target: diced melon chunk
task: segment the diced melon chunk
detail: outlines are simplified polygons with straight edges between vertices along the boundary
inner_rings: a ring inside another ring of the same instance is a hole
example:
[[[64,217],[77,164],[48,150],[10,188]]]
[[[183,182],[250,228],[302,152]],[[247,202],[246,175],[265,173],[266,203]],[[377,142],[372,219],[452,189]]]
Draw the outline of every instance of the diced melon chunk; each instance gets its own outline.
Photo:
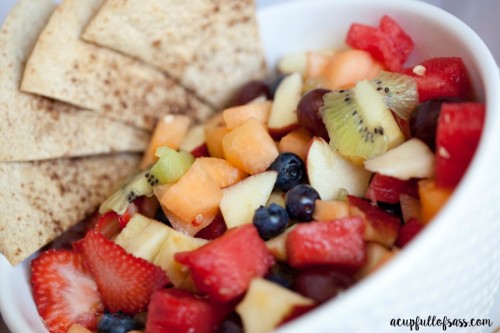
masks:
[[[270,101],[266,101],[262,102],[257,102],[229,108],[223,111],[223,117],[226,125],[229,129],[233,129],[239,126],[249,119],[254,118],[263,124],[266,124],[271,110],[272,102]]]
[[[202,157],[197,159],[198,162],[212,178],[216,181],[220,188],[224,188],[232,185],[240,181],[248,176],[248,174],[234,166],[226,160],[218,158],[212,157]]]
[[[313,215],[313,219],[319,221],[328,221],[346,217],[350,217],[350,207],[348,203],[344,201],[330,200],[317,200],[315,203],[315,207]]]
[[[421,204],[421,217],[424,224],[428,223],[442,208],[445,205],[452,193],[452,190],[437,187],[434,181],[430,180],[423,180],[418,183],[419,186],[418,190],[420,198]]]
[[[231,130],[224,126],[216,126],[218,127],[206,126],[205,129],[205,140],[207,147],[209,153],[211,157],[224,158],[223,145],[223,139],[226,134]]]
[[[274,141],[268,132],[265,126],[255,119],[251,118],[244,123],[225,135],[222,141],[224,156],[228,161],[240,169],[250,174],[255,174],[266,170],[279,154],[278,150]]]
[[[279,152],[290,152],[298,155],[301,159],[305,161],[308,147],[312,136],[308,131],[301,127],[301,128],[294,130],[283,137],[281,139],[279,143],[278,148]]]

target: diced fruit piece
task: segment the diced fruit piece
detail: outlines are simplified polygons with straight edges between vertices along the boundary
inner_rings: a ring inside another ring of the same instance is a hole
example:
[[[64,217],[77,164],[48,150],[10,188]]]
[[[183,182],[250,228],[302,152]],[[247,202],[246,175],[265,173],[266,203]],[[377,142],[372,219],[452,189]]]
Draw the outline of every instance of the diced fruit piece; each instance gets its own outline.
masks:
[[[104,214],[100,217],[95,229],[109,239],[113,239],[120,231],[122,229],[119,222],[119,215],[113,211],[111,211]]]
[[[206,172],[209,176],[213,178],[220,188],[224,188],[232,185],[242,180],[248,176],[248,174],[234,166],[226,160],[218,158],[212,157],[202,157],[197,159],[197,161]]]
[[[371,173],[362,167],[351,162],[342,157],[336,150],[332,150],[330,146],[321,138],[316,137],[311,140],[306,159],[306,166],[309,182],[316,189],[323,200],[337,199],[340,190],[345,190],[350,194],[360,196],[364,196],[368,187]]]
[[[169,188],[163,196],[160,202],[163,206],[183,220],[188,222],[194,226],[200,226],[205,216],[214,216],[218,209],[219,203],[222,198],[223,194],[217,183],[209,175],[200,163],[196,160],[189,170],[184,174],[180,180]]]
[[[322,266],[312,267],[300,270],[292,286],[293,290],[308,298],[312,299],[319,304],[323,303],[335,297],[349,288],[355,283],[352,273],[345,269],[341,269],[336,267]]]
[[[306,53],[307,63],[306,71],[304,76],[307,78],[314,78],[319,77],[323,75],[329,63],[331,58],[335,53],[332,51],[328,52],[314,51],[309,51]]]
[[[298,126],[297,111],[297,106],[301,97],[303,84],[301,75],[298,72],[287,76],[282,80],[276,91],[274,99],[267,123],[270,132],[279,137],[280,137]]]
[[[184,138],[179,147],[179,149],[184,151],[191,152],[205,143],[205,129],[202,124],[198,124],[193,126],[189,128]]]
[[[139,197],[144,196],[153,196],[153,185],[148,177],[149,175],[149,170],[145,170],[134,177],[125,182],[123,186],[102,203],[99,209],[99,213],[103,214],[109,211],[113,211],[120,215],[123,215],[127,209],[129,204]]]
[[[231,130],[224,126],[214,127],[207,126],[205,129],[205,136],[206,144],[210,157],[224,158],[223,143],[223,139]]]
[[[365,231],[363,236],[364,240],[377,242],[388,247],[393,245],[397,237],[400,224],[400,218],[394,215],[388,213],[378,207],[373,205],[364,199],[352,196],[348,196],[348,203],[357,208],[354,215],[358,215],[364,218],[366,224]]]
[[[402,193],[400,196],[400,202],[403,219],[406,224],[412,219],[414,218],[420,221],[421,217],[421,205],[420,200],[415,198],[410,195]]]
[[[296,225],[294,225],[285,230],[285,232],[281,234],[276,237],[266,241],[266,246],[271,254],[278,260],[283,262],[287,262],[288,257],[286,249],[286,240],[289,232],[294,229]]]
[[[419,181],[419,194],[421,202],[422,208],[421,214],[422,222],[425,224],[431,221],[434,216],[441,210],[448,200],[452,193],[452,190],[438,187],[434,181],[429,180]]]
[[[481,103],[468,102],[466,103],[443,103],[441,111],[441,115],[438,122],[436,144],[436,185],[440,187],[452,188],[456,187],[464,175],[468,167],[471,162],[479,143],[484,124],[485,114],[485,105]]]
[[[239,126],[249,119],[254,118],[263,124],[266,124],[271,110],[272,102],[270,101],[264,101],[266,102],[251,103],[226,109],[223,112],[223,117],[226,125],[229,129],[233,129]]]
[[[364,165],[367,170],[402,180],[408,180],[412,178],[429,178],[433,177],[435,160],[434,155],[426,144],[416,138],[411,139],[375,158],[365,161]]]
[[[371,56],[368,52],[361,50],[344,50],[346,51],[337,52],[331,56],[323,74],[327,80],[326,87],[329,89],[349,88],[357,82],[363,80],[370,80],[376,77],[382,69],[382,65]]]
[[[82,254],[86,266],[90,271],[97,285],[102,301],[109,312],[121,312],[132,315],[144,310],[149,302],[152,293],[168,284],[168,280],[162,269],[140,258],[137,258],[132,255],[127,253],[123,248],[109,240],[96,231],[90,230],[83,240],[75,245],[78,252]]]
[[[290,218],[296,220],[300,222],[307,222],[312,220],[313,215],[315,207],[315,202],[320,199],[320,196],[316,190],[312,186],[305,184],[299,184],[294,187],[287,192],[285,198],[285,207],[288,214]]]
[[[153,262],[161,247],[167,239],[169,234],[169,227],[162,223],[145,217],[137,213],[130,221],[126,228],[124,230],[128,228],[129,226],[135,230],[144,224],[148,224],[141,232],[130,239],[126,239],[126,244],[121,243],[123,238],[119,237],[115,240],[115,243],[123,247],[128,253],[132,254],[136,257],[144,259],[150,262]],[[138,224],[137,227],[133,225],[131,227],[130,224]],[[147,221],[140,221],[142,220],[149,220]],[[128,233],[129,236],[132,233]]]
[[[241,87],[239,92],[234,101],[234,105],[238,106],[247,104],[253,101],[258,98],[270,99],[271,95],[270,87],[264,81],[258,80],[254,80],[246,83]]]
[[[156,196],[147,197],[143,196],[134,201],[134,204],[137,208],[139,213],[140,213],[145,216],[150,218],[154,218],[157,210],[159,206],[159,202]],[[133,215],[133,214],[129,214],[129,216],[128,221]]]
[[[114,241],[117,244],[124,248],[128,247],[130,243],[134,241],[152,222],[154,220],[148,219],[138,214],[132,218],[127,225],[117,236]]]
[[[404,137],[388,106],[387,98],[397,98],[394,94],[383,96],[386,87],[390,93],[393,87],[391,80],[384,82],[376,78],[372,81],[359,81],[352,90],[346,90],[332,91],[324,96],[325,105],[320,111],[329,135],[332,149],[336,149],[344,156],[357,161],[375,157],[404,142]]]
[[[171,282],[175,287],[194,291],[194,284],[187,271],[183,267],[183,266],[176,262],[174,258],[175,253],[185,251],[191,251],[207,243],[207,241],[199,238],[195,238],[184,234],[165,225],[167,232],[167,236],[158,251],[152,262],[163,269],[167,274]]]
[[[287,74],[300,73],[301,75],[305,74],[307,67],[307,57],[306,53],[293,53],[287,55],[280,59],[277,65],[278,71],[283,74]]]
[[[110,333],[127,332],[139,329],[139,325],[135,321],[133,317],[120,313],[104,313],[99,322],[98,329],[98,333]]]
[[[356,23],[352,24],[347,34],[346,43],[351,47],[367,51],[376,59],[385,64],[390,71],[397,71],[401,70],[402,66],[406,61],[413,48],[413,41],[393,19],[386,15],[384,15],[381,20],[378,28]]]
[[[202,157],[209,157],[210,155],[207,145],[204,143],[190,151],[192,152],[191,153],[195,158]]]
[[[216,300],[227,302],[243,294],[249,286],[252,279],[263,276],[274,263],[274,259],[269,253],[263,241],[259,236],[255,227],[250,224],[230,229],[222,236],[193,251],[176,253],[175,258],[179,263],[187,266],[199,291],[206,293]]]
[[[219,213],[218,208],[205,214],[199,215],[192,221],[185,220],[181,218],[177,215],[171,211],[164,207],[163,206],[163,210],[165,215],[169,221],[171,226],[176,230],[181,232],[187,235],[193,236],[211,224],[216,217]]]
[[[265,280],[275,283],[290,290],[297,275],[298,271],[290,267],[286,262],[282,262],[278,261],[276,264],[271,267],[269,271],[264,277]]]
[[[73,324],[69,329],[67,332],[68,333],[92,333],[92,331],[91,331],[86,328],[82,326],[77,324]]]
[[[308,91],[300,100],[297,106],[297,115],[299,124],[315,136],[321,136],[325,141],[329,139],[328,133],[323,122],[320,112],[320,108],[324,106],[323,98],[325,94],[330,92],[332,90],[324,89],[313,89],[315,90]]]
[[[275,184],[275,189],[285,191],[287,191],[293,187],[301,183],[305,180],[306,176],[305,164],[302,159],[298,156],[292,153],[287,152],[285,153],[280,153],[276,159],[272,162],[268,169],[274,171],[279,172]]]
[[[174,115],[170,114],[160,118],[156,125],[149,145],[145,152],[140,166],[141,170],[144,170],[153,164],[154,164],[157,159],[155,154],[157,149],[162,146],[166,146],[174,150],[178,149],[187,132],[191,122],[190,118],[184,115]]]
[[[402,248],[403,247],[407,244],[423,229],[424,225],[419,222],[419,220],[412,218],[400,228],[400,229],[396,243],[397,246]]]
[[[462,59],[457,57],[437,57],[428,59],[417,65],[421,68],[423,67],[423,74],[414,70],[416,66],[404,69],[403,73],[414,77],[417,82],[419,99],[420,102],[424,102],[430,99],[446,97],[452,97],[467,98],[472,94],[472,90],[467,71]]]
[[[266,206],[268,206],[272,203],[274,203],[282,207],[285,207],[285,193],[280,191],[273,191],[270,195],[267,201]]]
[[[283,137],[281,139],[279,142],[278,149],[280,153],[286,152],[290,152],[295,154],[303,160],[307,159],[306,158],[306,154],[309,143],[312,137],[305,129],[301,127],[301,128],[294,130]]]
[[[222,141],[224,156],[230,163],[242,170],[250,174],[255,174],[266,170],[279,154],[275,142],[261,123],[255,119],[251,118],[244,123],[225,135]]]
[[[66,250],[47,250],[31,262],[31,281],[33,288],[33,297],[40,316],[49,330],[55,333],[66,333],[73,324],[78,324],[93,331],[97,326],[97,318],[104,310],[96,284],[90,274],[84,266],[81,256],[77,253]]]
[[[157,148],[156,155],[160,159],[150,168],[150,173],[145,175],[155,185],[176,182],[184,175],[194,162],[194,157],[189,153],[185,151],[176,151],[165,146]]]
[[[365,277],[369,275],[378,269],[394,255],[394,252],[388,249],[384,246],[374,242],[367,242],[366,247],[366,254],[367,259],[365,264],[357,271],[355,276],[358,281]]]
[[[317,200],[315,204],[315,208],[313,214],[313,219],[317,221],[326,221],[333,220],[341,218],[350,217],[350,208],[348,203],[344,201],[328,200]]]
[[[237,306],[236,311],[241,317],[245,331],[251,333],[263,333],[270,332],[280,324],[286,317],[292,313],[295,307],[304,306],[312,306],[314,301],[282,287],[277,284],[268,281],[264,279],[259,278],[253,280],[247,293],[241,303]]]
[[[305,224],[301,224],[289,233],[287,240],[288,263],[295,268],[301,268],[310,266],[325,265],[332,265],[352,267],[359,267],[365,262],[365,247],[363,236],[365,229],[365,225],[362,219],[358,217],[353,217],[324,222],[312,222]]]
[[[200,231],[196,233],[195,237],[207,240],[212,240],[221,236],[227,231],[227,227],[223,217],[221,213],[218,213],[215,217],[213,221],[204,228],[200,230]]]
[[[260,206],[255,212],[253,219],[253,224],[257,229],[261,238],[265,240],[272,238],[277,236],[285,231],[289,221],[289,218],[286,209],[274,203],[266,207]]]
[[[146,325],[146,333],[179,333],[183,332],[210,333],[215,332],[218,325],[222,320],[224,315],[221,305],[213,304],[202,298],[185,291],[177,289],[163,289],[155,292],[152,297],[148,309],[148,313]]]
[[[409,195],[416,191],[417,186],[416,181],[411,180],[407,180],[407,181],[388,176],[386,176],[376,173],[370,182],[370,185],[366,193],[365,197],[370,200],[374,203],[381,202],[393,204],[400,202],[400,195],[405,194]]]
[[[247,178],[223,190],[223,196],[220,202],[220,209],[228,228],[239,226],[247,223],[251,223],[256,209],[261,206],[265,205],[273,189],[277,176],[277,172],[273,171],[266,171]]]

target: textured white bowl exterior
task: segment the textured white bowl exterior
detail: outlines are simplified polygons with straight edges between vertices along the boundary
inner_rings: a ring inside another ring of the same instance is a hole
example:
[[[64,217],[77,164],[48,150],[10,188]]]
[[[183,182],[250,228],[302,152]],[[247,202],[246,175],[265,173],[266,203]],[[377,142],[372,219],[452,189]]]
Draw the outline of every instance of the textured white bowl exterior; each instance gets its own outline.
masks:
[[[409,64],[434,56],[459,56],[463,58],[469,71],[479,99],[487,103],[487,118],[482,140],[475,158],[464,179],[448,204],[427,228],[389,264],[333,301],[279,329],[279,333],[409,332],[409,327],[395,328],[390,325],[391,319],[414,319],[418,316],[425,319],[431,316],[454,319],[488,318],[500,277],[500,173],[496,162],[500,161],[500,83],[498,67],[488,49],[476,34],[458,19],[440,9],[419,1],[403,0],[309,0],[282,4],[264,9],[258,14],[268,61],[272,67],[280,56],[293,52],[311,49],[324,49],[343,46],[343,40],[350,23],[355,22],[376,25],[383,14],[391,15],[414,39],[416,48],[411,57]],[[31,295],[28,277],[29,260],[14,269],[0,255],[0,310],[12,333],[47,333],[37,314]],[[483,327],[447,328],[446,332],[486,332],[492,328]],[[427,330],[422,331],[443,331],[438,327],[431,327]]]

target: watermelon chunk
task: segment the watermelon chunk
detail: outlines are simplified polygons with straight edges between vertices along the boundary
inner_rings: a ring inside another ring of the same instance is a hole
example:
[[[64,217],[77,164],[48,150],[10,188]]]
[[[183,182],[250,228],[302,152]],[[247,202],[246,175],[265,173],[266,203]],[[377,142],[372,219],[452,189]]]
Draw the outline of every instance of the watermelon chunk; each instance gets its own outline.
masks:
[[[473,94],[467,71],[462,59],[458,57],[438,57],[425,60],[418,65],[425,67],[425,72],[418,74],[414,72],[414,67],[404,69],[402,72],[416,79],[419,96],[419,100],[421,103],[430,99],[447,97],[468,98]]]
[[[157,291],[152,296],[148,308],[148,314],[146,324],[146,333],[164,333],[185,332],[208,333],[214,332],[224,317],[229,312],[228,307],[220,304],[212,303],[207,300],[180,289],[171,288]]]
[[[394,177],[386,176],[376,173],[371,181],[365,197],[373,202],[381,202],[394,204],[399,203],[400,194],[407,194],[415,198],[418,198],[418,188],[416,180],[400,180]]]
[[[234,299],[245,292],[253,278],[262,277],[275,262],[273,257],[268,251],[264,241],[260,238],[256,228],[251,224],[247,224],[240,227],[230,229],[220,237],[195,250],[176,254],[175,259],[180,263],[187,266],[198,289],[202,292],[206,293],[216,300],[226,302]]]
[[[384,15],[381,20],[378,28],[356,23],[351,25],[346,38],[346,43],[350,46],[356,49],[364,50],[370,53],[372,57],[381,62],[386,66],[388,70],[397,72],[401,70],[409,55],[413,49],[414,44],[412,40],[397,23],[390,16]]]
[[[440,116],[438,121],[436,143],[436,184],[438,187],[453,188],[459,183],[466,171],[473,157],[478,145],[484,124],[485,112],[485,104],[474,102],[467,102],[465,103],[444,103],[441,108]]]
[[[396,241],[396,245],[401,248],[402,248],[411,241],[414,237],[420,233],[424,226],[420,221],[414,218],[412,218],[400,228],[397,240]]]
[[[334,265],[352,267],[361,267],[365,261],[365,244],[363,238],[365,227],[364,221],[359,217],[350,217],[329,221],[317,221],[298,225],[289,234],[286,243],[289,264],[295,268],[302,268],[310,266],[325,265]]]

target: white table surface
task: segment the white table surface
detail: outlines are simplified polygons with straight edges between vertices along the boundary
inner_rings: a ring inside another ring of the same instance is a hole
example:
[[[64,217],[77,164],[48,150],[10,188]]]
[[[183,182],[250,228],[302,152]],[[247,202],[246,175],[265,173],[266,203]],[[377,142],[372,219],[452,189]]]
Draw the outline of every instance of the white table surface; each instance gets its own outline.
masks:
[[[497,37],[500,30],[500,22],[498,19],[500,15],[500,0],[423,0],[441,7],[459,18],[471,27],[481,37],[491,50],[498,64],[500,64],[500,38]],[[0,0],[0,21],[1,23],[11,7],[15,4],[16,0]],[[290,1],[308,1],[306,0],[256,0],[260,8]],[[496,322],[492,328],[500,326],[500,322],[494,319],[500,320],[500,302],[498,302],[492,311],[491,318]],[[8,333],[10,332],[3,322],[0,314],[0,333]],[[496,298],[500,300],[500,295]]]

